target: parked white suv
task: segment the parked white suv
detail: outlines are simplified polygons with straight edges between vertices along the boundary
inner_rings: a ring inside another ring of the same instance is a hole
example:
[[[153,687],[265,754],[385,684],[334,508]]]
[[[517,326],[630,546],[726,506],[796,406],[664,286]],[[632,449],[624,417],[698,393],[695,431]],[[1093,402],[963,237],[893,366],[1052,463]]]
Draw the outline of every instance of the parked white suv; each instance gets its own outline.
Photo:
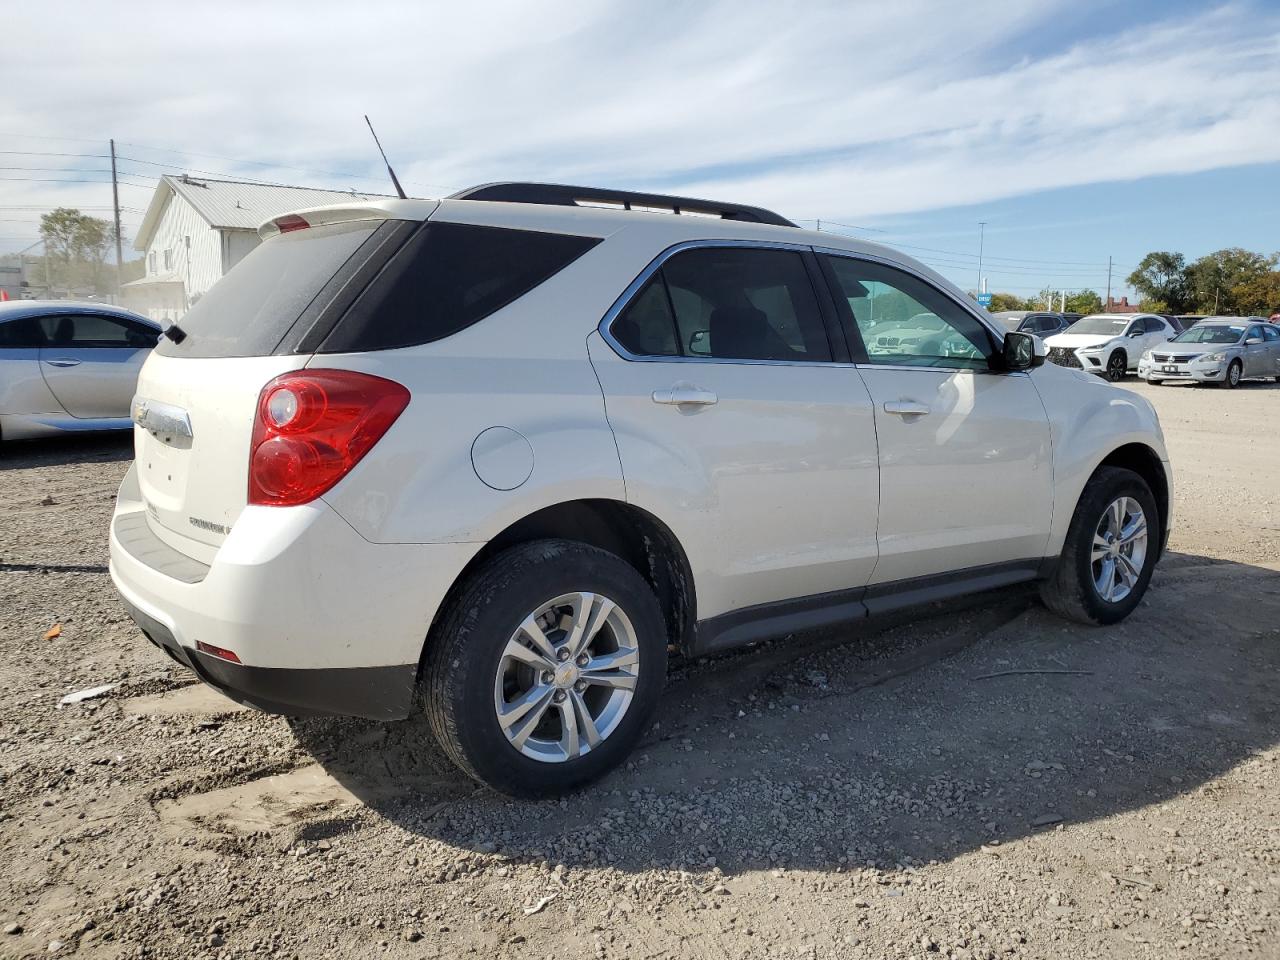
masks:
[[[1154,314],[1096,314],[1084,317],[1062,332],[1047,338],[1048,358],[1056,364],[1079,368],[1105,377],[1113,382],[1121,380],[1130,372],[1137,372],[1140,359],[1146,352],[1172,339],[1178,333],[1167,319]]]
[[[421,710],[446,752],[471,776],[514,795],[560,792],[606,772],[628,754],[657,706],[670,648],[695,655],[1020,581],[1038,580],[1050,608],[1081,623],[1114,624],[1139,604],[1170,524],[1170,472],[1160,426],[1147,400],[1074,370],[1043,364],[1044,346],[1030,334],[999,331],[965,294],[916,261],[883,247],[797,228],[770,211],[676,198],[525,184],[497,184],[441,201],[382,201],[301,211],[263,226],[264,242],[195,306],[144,364],[135,401],[136,460],[122,485],[111,531],[111,575],[127,607],[149,638],[210,683],[242,702],[285,714],[337,713],[395,721]]]

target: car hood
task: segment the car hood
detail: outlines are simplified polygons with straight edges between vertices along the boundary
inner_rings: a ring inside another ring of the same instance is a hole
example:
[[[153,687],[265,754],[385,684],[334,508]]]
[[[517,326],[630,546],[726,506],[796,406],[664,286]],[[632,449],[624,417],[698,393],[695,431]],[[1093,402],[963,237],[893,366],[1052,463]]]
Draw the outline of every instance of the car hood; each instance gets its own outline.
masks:
[[[1064,333],[1051,336],[1044,341],[1048,347],[1063,347],[1076,350],[1087,347],[1101,346],[1120,338],[1103,334],[1081,334]]]

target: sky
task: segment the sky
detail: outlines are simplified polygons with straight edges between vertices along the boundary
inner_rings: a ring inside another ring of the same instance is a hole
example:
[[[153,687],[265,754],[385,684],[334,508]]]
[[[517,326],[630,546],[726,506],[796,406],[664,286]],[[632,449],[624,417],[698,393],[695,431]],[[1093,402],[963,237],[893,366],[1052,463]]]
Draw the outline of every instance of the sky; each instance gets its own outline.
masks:
[[[117,140],[125,234],[133,237],[159,174],[180,172],[374,192],[388,185],[361,116],[369,113],[409,194],[430,197],[492,180],[536,180],[666,192],[766,206],[802,223],[896,245],[967,288],[977,286],[979,248],[989,288],[1027,295],[1046,286],[1105,291],[1110,256],[1113,292],[1126,294],[1123,279],[1150,249],[1181,250],[1189,259],[1226,246],[1280,251],[1280,0],[1210,3],[1074,0],[787,3],[776,0],[597,2],[382,2],[165,3],[50,0],[6,10],[6,41],[0,62],[0,215],[0,254],[35,243],[40,212],[61,204],[110,217],[108,138]]]

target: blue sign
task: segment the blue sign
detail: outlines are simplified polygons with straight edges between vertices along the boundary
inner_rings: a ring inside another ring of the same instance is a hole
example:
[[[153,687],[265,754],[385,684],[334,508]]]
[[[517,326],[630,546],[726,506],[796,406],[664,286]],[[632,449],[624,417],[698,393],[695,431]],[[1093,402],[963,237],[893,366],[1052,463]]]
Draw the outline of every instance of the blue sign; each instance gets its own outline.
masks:
[[[977,296],[977,301],[980,306],[985,307],[989,307],[992,301],[993,295],[992,293],[979,293]]]

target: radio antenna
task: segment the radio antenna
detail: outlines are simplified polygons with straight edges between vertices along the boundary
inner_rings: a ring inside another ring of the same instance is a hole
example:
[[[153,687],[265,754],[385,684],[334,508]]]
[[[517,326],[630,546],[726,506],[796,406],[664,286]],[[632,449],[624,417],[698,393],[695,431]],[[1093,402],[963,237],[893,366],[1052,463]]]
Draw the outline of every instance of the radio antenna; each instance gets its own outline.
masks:
[[[376,133],[367,115],[363,115],[372,135],[376,145],[381,155],[397,194],[400,199],[408,199],[406,194],[389,162]]]

